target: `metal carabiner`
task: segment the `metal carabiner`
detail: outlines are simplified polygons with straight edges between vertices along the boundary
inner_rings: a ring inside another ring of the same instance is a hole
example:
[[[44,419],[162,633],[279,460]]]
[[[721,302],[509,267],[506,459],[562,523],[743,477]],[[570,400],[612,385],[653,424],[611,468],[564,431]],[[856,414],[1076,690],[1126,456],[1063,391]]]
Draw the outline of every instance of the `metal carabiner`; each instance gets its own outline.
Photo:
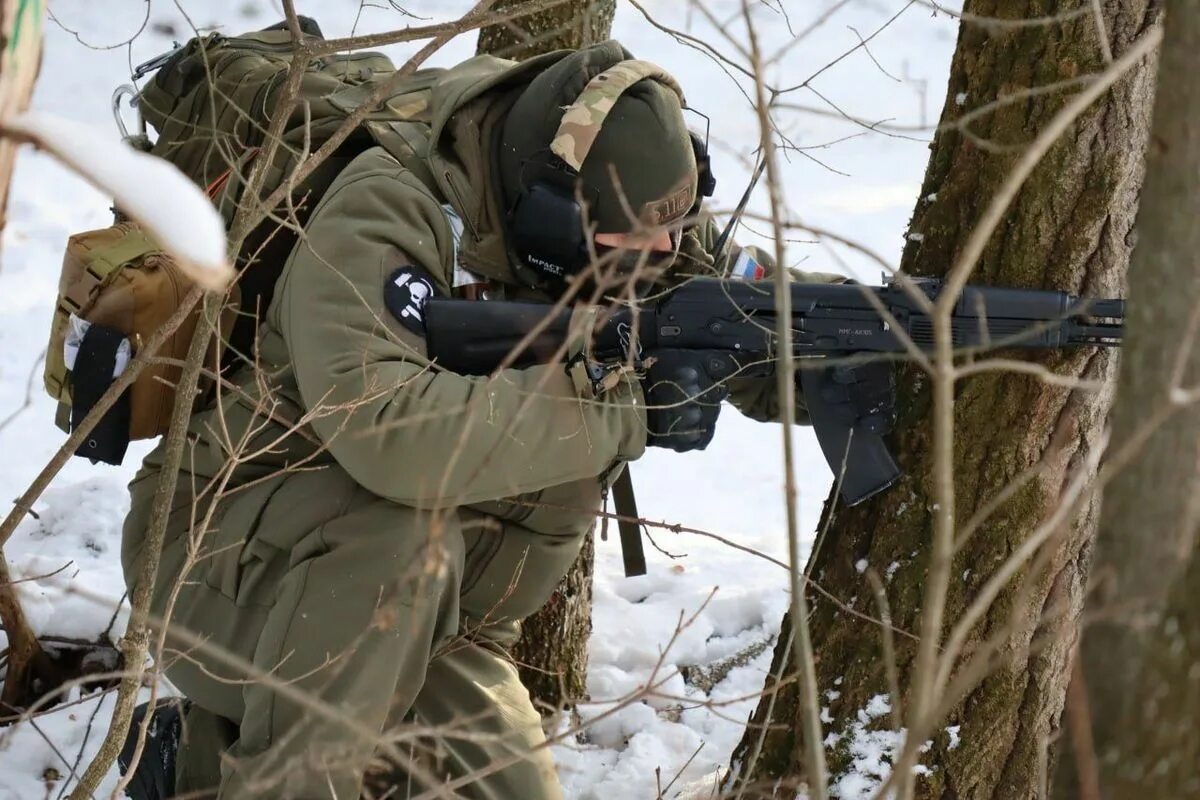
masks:
[[[111,104],[114,119],[123,139],[129,140],[130,136],[129,132],[121,113],[121,99],[127,95],[131,98],[128,105],[136,112],[140,135],[146,135],[146,123],[139,110],[137,102],[138,92],[134,84],[124,84],[117,87],[112,96]]]

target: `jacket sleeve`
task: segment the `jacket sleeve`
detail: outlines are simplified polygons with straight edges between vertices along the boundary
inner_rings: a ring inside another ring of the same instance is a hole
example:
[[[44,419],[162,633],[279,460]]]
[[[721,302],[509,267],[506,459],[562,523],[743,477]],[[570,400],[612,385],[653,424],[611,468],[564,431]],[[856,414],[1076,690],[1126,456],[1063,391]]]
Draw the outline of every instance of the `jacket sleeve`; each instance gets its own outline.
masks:
[[[776,266],[774,257],[757,247],[743,247],[730,240],[719,260],[715,259],[713,253],[719,232],[716,225],[710,218],[697,225],[689,234],[695,236],[697,248],[691,250],[693,263],[699,265],[698,274],[730,275],[733,267],[741,264],[744,258],[761,267],[761,274],[755,279],[774,281]],[[776,379],[772,378],[734,378],[729,381],[730,401],[742,414],[757,421],[772,422],[781,419]],[[833,273],[807,272],[792,268],[788,270],[791,281],[811,283],[840,283],[846,280],[845,276]],[[797,424],[811,424],[803,394],[797,380],[795,418]]]
[[[383,289],[399,267],[419,267],[443,295],[448,294],[453,254],[451,232],[442,210],[425,188],[387,156],[381,153],[358,158],[336,181],[314,213],[285,270],[274,307],[276,323],[287,344],[300,396],[306,409],[317,417],[311,424],[341,466],[361,485],[379,495],[413,507],[445,507],[500,498],[601,474],[615,461],[637,459],[645,447],[645,420],[640,385],[629,379],[598,399],[581,399],[561,364],[502,371],[490,377],[466,377],[438,369],[425,356],[423,329],[410,330],[387,308]]]

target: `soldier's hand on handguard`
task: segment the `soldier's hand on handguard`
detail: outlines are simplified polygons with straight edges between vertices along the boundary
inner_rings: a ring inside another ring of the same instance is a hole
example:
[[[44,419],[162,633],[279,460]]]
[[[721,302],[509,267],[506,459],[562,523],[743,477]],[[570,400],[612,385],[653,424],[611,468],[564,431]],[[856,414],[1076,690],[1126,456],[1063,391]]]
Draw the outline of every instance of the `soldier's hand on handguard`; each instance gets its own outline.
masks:
[[[647,407],[648,446],[663,447],[679,452],[704,449],[712,440],[722,401],[729,395],[724,382],[711,376],[707,368],[710,355],[703,351],[664,349],[649,354],[654,360],[648,367],[642,380]]]
[[[822,391],[824,398],[836,412],[847,424],[864,433],[883,435],[891,431],[896,421],[896,395],[893,363],[884,359],[854,364],[840,364],[832,367],[830,377],[824,384]]]

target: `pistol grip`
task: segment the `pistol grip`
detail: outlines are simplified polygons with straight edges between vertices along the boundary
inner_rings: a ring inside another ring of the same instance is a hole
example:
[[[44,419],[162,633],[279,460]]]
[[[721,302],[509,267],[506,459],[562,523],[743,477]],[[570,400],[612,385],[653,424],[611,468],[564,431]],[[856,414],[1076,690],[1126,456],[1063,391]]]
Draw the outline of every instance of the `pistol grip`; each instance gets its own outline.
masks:
[[[835,476],[841,475],[841,494],[847,505],[853,506],[886,489],[898,479],[901,473],[880,435],[857,430],[833,410],[822,390],[826,382],[832,379],[832,367],[810,368],[800,368],[801,387],[812,425],[825,458]]]

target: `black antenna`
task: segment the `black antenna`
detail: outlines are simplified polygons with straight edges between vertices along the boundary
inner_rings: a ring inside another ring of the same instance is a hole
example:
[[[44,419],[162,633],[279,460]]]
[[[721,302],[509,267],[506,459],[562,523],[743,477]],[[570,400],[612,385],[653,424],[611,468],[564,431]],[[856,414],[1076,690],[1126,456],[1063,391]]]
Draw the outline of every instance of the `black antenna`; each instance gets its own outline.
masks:
[[[710,136],[711,120],[709,116],[698,110],[687,105],[684,110],[692,113],[702,118],[705,122],[704,145],[705,152],[707,152],[710,141]]]
[[[714,262],[719,263],[723,255],[726,244],[743,213],[753,191],[765,168],[765,157],[759,159],[759,162],[753,176],[733,214],[715,244],[713,251]]]

